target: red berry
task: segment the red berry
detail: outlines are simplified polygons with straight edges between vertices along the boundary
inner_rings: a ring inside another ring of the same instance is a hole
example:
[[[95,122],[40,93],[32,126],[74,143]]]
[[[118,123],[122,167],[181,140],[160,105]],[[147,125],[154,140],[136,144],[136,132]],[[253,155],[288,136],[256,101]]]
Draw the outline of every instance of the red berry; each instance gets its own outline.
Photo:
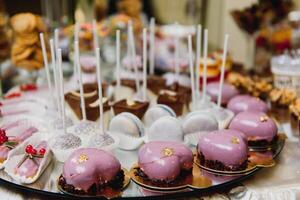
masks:
[[[21,95],[22,94],[18,92],[14,92],[9,94],[6,96],[6,99],[12,99],[10,98],[20,97]]]
[[[3,104],[4,103],[0,102],[0,106],[3,106]]]
[[[46,149],[45,148],[41,148],[39,151],[40,156],[41,155],[44,155],[46,151]]]
[[[33,146],[31,145],[27,145],[25,151],[27,152],[25,153],[31,154],[32,152]]]
[[[37,150],[33,148],[31,151],[32,156],[33,155],[36,155],[37,154]]]
[[[24,84],[20,86],[21,91],[27,91],[36,90],[37,88],[35,84]]]
[[[4,129],[0,129],[0,135],[6,135],[6,131]]]
[[[0,135],[0,143],[2,144],[8,141],[8,137],[5,135]]]

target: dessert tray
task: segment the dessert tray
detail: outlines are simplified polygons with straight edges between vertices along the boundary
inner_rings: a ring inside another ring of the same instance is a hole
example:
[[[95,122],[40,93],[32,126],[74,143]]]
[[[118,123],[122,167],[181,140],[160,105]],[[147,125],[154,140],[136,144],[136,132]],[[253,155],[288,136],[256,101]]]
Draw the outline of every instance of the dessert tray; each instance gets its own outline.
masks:
[[[132,172],[137,161],[137,151],[126,151],[118,149],[113,150],[115,156],[118,158],[126,172],[125,175],[125,179],[124,190],[118,194],[120,197],[126,199],[137,198],[158,198],[164,195],[168,194],[168,197],[173,196],[185,196],[207,193],[232,187],[238,184],[242,181],[248,178],[264,167],[268,166],[257,165],[241,173],[221,174],[215,171],[211,171],[204,168],[197,164],[197,158],[195,155],[195,161],[193,169],[193,174],[191,178],[181,185],[172,187],[155,187],[143,182],[136,177]],[[49,165],[38,180],[32,184],[20,184],[9,177],[4,170],[0,170],[0,182],[10,187],[13,187],[20,190],[54,197],[77,198],[84,198],[83,196],[75,196],[62,191],[58,186],[57,181],[62,171],[63,164],[53,159]],[[272,152],[272,158],[275,160],[283,148],[285,143],[285,137],[280,137],[276,144],[266,150]],[[255,149],[249,152],[261,153],[261,148],[258,152]],[[102,196],[98,196],[98,198],[105,198]],[[92,197],[86,196],[85,198],[90,198]],[[112,198],[116,196],[111,196]]]

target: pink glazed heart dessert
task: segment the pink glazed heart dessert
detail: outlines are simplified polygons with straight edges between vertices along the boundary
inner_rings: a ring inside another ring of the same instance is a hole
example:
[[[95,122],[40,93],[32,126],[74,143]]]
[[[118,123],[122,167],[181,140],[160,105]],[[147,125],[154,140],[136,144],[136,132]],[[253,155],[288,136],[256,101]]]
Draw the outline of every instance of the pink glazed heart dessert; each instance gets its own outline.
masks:
[[[224,171],[238,171],[246,169],[248,164],[247,160],[248,158],[248,147],[245,135],[241,131],[232,130],[224,129],[226,130],[221,130],[210,132],[202,136],[199,140],[197,149],[198,153],[198,157],[201,165],[212,169]]]
[[[269,145],[274,142],[277,138],[277,134],[278,130],[277,126],[273,119],[272,119],[262,112],[241,112],[234,117],[229,126],[229,129],[241,131],[247,136],[248,144],[251,146],[264,146]]]
[[[135,175],[140,177],[146,181],[150,181],[153,185],[160,186],[169,186],[176,185],[179,181],[192,174],[193,162],[193,153],[189,148],[182,144],[177,142],[165,141],[154,141],[145,144],[139,149],[138,156],[138,167],[136,168]]]
[[[262,112],[266,113],[268,110],[267,104],[259,98],[248,95],[237,95],[230,100],[227,105],[227,108],[236,114],[240,113],[238,112],[249,111],[253,111]]]
[[[232,85],[225,83],[224,84],[222,88],[222,95],[221,104],[223,105],[227,105],[227,104],[231,98],[232,98],[239,94],[238,90]],[[220,83],[218,82],[212,82],[207,85],[207,92],[210,97],[211,97],[212,101],[217,102],[218,98],[219,92]]]
[[[100,193],[98,192],[108,187],[115,189],[121,189],[123,186],[124,176],[124,172],[121,168],[120,162],[111,154],[102,150],[97,149],[93,148],[82,148],[73,152],[69,158],[65,161],[63,169],[63,174],[60,176],[58,184],[66,191],[70,193],[84,195],[84,194],[93,195]]]

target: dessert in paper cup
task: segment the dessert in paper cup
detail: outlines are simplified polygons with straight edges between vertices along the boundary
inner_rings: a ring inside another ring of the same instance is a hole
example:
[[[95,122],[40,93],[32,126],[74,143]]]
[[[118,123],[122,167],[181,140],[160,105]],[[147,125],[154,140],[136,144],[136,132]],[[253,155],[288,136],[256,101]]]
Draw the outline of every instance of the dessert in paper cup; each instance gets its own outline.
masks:
[[[15,180],[18,182],[25,184],[30,184],[36,181],[41,175],[50,163],[52,159],[53,155],[49,146],[47,142],[47,139],[44,133],[38,133],[24,141],[23,143],[14,149],[5,165],[5,172]]]

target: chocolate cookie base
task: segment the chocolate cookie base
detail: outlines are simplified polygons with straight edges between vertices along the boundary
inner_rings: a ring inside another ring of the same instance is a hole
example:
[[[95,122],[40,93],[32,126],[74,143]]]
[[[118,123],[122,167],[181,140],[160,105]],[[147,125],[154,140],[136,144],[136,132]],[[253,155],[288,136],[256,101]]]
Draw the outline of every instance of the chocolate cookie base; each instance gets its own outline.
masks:
[[[159,76],[153,75],[149,75],[147,78],[147,83],[148,89],[154,93],[154,94],[158,95],[160,90],[166,87],[166,80],[163,78]]]
[[[154,186],[161,187],[170,187],[180,185],[185,181],[188,176],[192,175],[192,169],[188,170],[181,170],[181,171],[178,177],[175,178],[177,179],[171,180],[165,180],[151,179],[142,171],[140,167],[136,167],[134,172],[135,176],[138,176],[144,180],[144,181],[149,182]]]
[[[230,166],[227,166],[221,162],[217,160],[206,160],[204,155],[203,155],[201,151],[198,155],[198,159],[199,159],[201,165],[207,167],[211,169],[213,169],[221,171],[241,171],[246,169],[248,165],[248,160],[246,159],[242,164],[229,167]]]
[[[248,144],[249,146],[253,146],[262,147],[271,146],[278,140],[278,136],[276,135],[271,141],[263,140],[248,140]]]
[[[120,190],[123,188],[124,176],[124,171],[122,170],[120,170],[114,178],[114,179],[104,184],[99,184],[95,183],[86,191],[77,188],[72,185],[66,183],[66,182],[65,178],[61,175],[59,178],[58,184],[60,185],[63,190],[69,193],[75,194],[78,195],[95,195],[99,193],[101,193],[101,191],[108,187],[114,190]]]

